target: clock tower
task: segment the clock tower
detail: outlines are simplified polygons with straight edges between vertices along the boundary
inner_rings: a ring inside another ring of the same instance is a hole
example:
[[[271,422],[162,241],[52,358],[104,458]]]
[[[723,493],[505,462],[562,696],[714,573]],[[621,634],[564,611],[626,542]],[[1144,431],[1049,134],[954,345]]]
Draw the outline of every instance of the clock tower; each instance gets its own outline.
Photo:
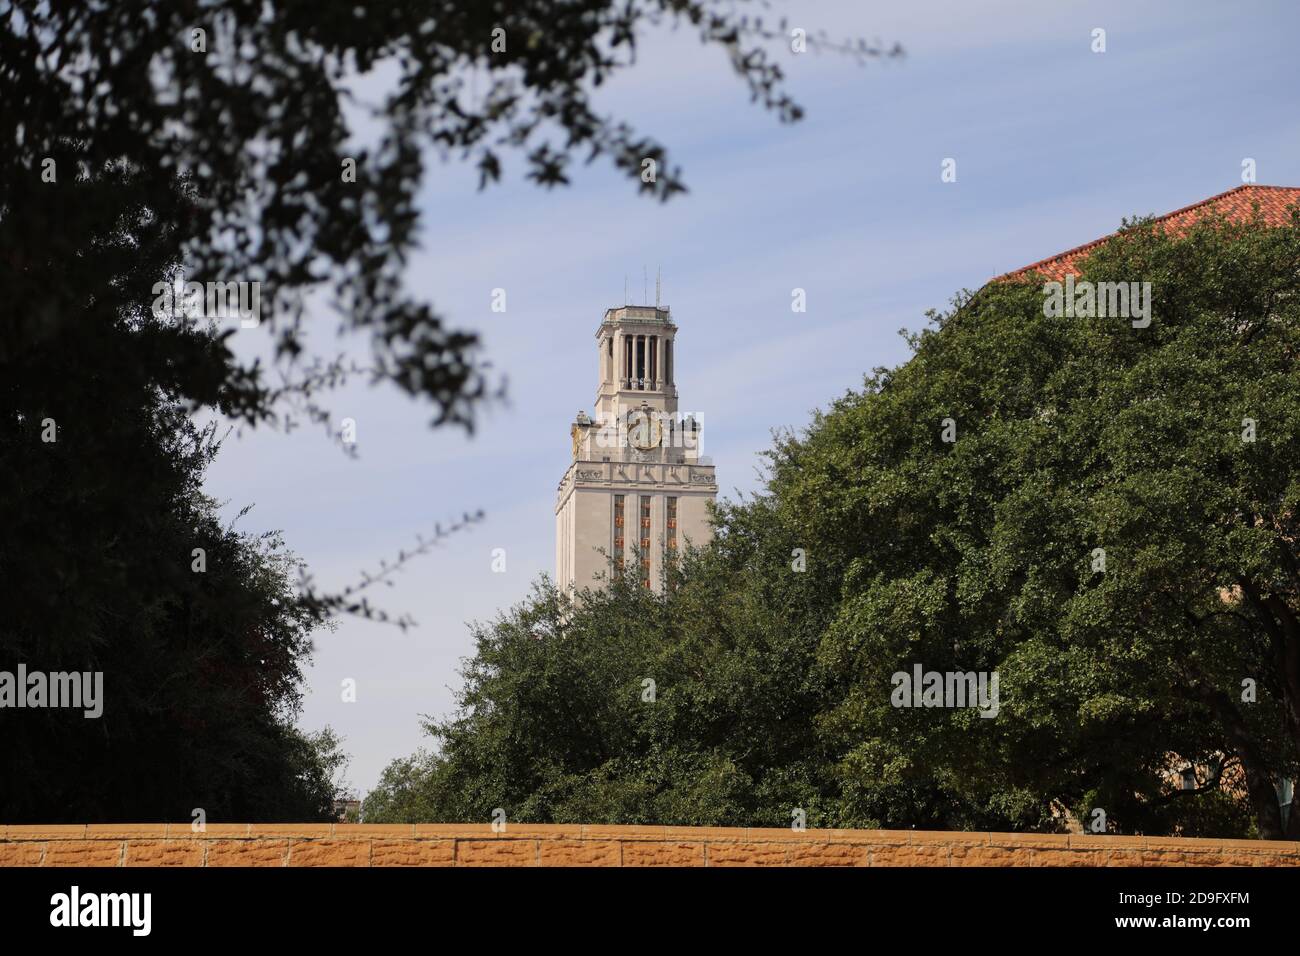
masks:
[[[581,411],[570,427],[571,461],[558,489],[556,510],[557,582],[569,594],[597,584],[599,575],[627,574],[644,587],[660,589],[665,561],[688,542],[704,544],[713,536],[707,510],[717,491],[713,465],[700,455],[701,423],[698,416],[680,413],[675,378],[674,340],[677,331],[668,309],[655,306],[627,306],[607,310],[596,332],[599,373],[594,419]]]

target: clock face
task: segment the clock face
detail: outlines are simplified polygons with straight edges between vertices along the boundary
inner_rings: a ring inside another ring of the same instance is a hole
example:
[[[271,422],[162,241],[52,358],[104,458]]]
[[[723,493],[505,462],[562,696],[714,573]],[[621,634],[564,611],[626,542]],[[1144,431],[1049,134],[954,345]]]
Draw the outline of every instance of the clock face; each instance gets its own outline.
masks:
[[[648,451],[659,446],[662,441],[663,431],[662,424],[655,420],[646,412],[636,414],[629,419],[629,442],[633,448],[642,451]]]

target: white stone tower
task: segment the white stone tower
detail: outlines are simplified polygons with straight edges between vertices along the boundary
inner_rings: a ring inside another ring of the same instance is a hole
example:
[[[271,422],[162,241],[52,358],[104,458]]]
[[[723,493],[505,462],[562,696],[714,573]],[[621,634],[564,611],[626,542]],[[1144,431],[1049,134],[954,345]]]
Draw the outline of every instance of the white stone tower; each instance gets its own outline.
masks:
[[[713,535],[706,505],[717,493],[714,466],[700,455],[701,416],[680,413],[675,378],[674,338],[677,331],[668,309],[655,306],[625,306],[607,310],[596,332],[600,376],[594,420],[582,411],[570,427],[572,460],[559,486],[556,509],[557,581],[561,589],[571,593],[596,584],[598,576],[610,574],[612,558],[615,572],[633,576],[644,586],[659,590],[665,557],[689,542],[702,545]]]

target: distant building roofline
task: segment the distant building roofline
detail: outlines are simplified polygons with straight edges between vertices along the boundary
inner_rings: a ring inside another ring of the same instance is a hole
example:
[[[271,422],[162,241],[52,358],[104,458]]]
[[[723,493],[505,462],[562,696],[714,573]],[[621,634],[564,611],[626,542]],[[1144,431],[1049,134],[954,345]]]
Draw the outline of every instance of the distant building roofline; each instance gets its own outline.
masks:
[[[1290,222],[1292,207],[1300,203],[1300,187],[1288,187],[1245,184],[1155,218],[1151,221],[1175,233],[1191,226],[1197,221],[1208,216],[1223,215],[1231,221],[1240,221],[1250,218],[1255,208],[1259,209],[1263,221],[1270,226],[1283,226]],[[1117,236],[1116,232],[996,277],[993,282],[1026,278],[1035,273],[1049,280],[1062,280],[1068,274],[1079,275],[1078,265],[1089,253]]]

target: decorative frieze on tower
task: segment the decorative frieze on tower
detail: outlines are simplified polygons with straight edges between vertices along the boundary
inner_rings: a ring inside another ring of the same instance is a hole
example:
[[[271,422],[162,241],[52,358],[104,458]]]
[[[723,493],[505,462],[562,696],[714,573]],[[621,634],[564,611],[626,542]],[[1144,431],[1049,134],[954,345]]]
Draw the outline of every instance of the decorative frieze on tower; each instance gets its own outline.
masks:
[[[645,587],[660,589],[665,558],[689,542],[704,544],[712,535],[707,503],[715,499],[717,488],[713,465],[700,455],[701,425],[699,416],[680,413],[675,379],[674,326],[668,309],[655,306],[627,306],[607,310],[596,334],[600,377],[594,418],[581,411],[570,427],[572,461],[559,485],[556,509],[557,581],[562,590],[573,592],[598,583],[598,577],[613,572],[632,576]]]

